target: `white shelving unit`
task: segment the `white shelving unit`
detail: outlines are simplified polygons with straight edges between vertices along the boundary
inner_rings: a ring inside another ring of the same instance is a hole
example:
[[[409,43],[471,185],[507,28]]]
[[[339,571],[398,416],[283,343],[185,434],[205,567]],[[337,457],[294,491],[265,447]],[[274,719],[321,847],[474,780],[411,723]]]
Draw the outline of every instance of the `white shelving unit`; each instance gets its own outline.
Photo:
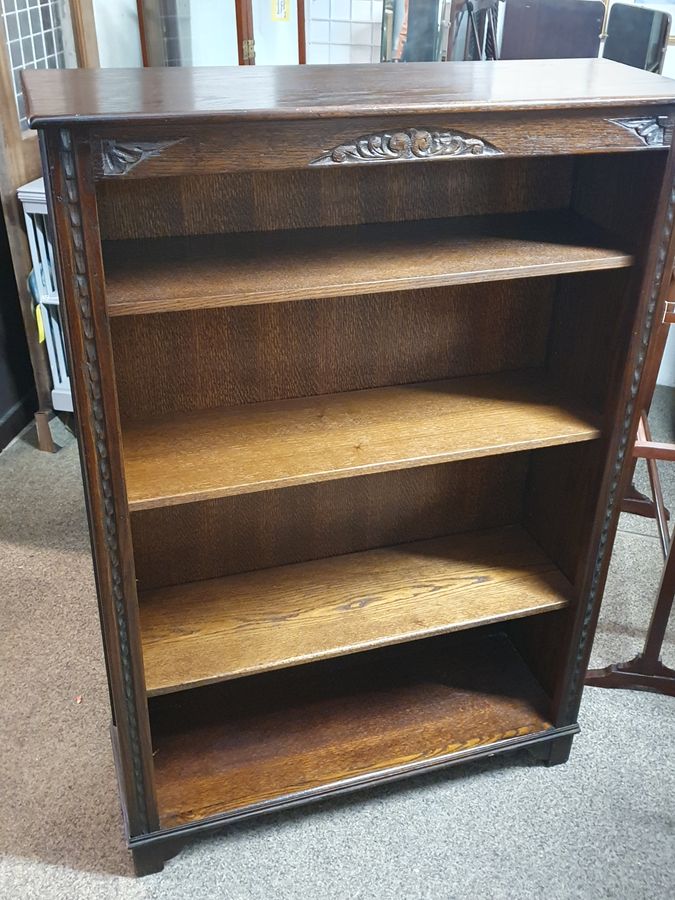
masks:
[[[73,412],[73,406],[54,264],[54,254],[51,240],[44,181],[39,178],[19,188],[17,195],[23,206],[27,233],[33,265],[33,279],[35,300],[41,316],[53,384],[52,403],[55,410]]]

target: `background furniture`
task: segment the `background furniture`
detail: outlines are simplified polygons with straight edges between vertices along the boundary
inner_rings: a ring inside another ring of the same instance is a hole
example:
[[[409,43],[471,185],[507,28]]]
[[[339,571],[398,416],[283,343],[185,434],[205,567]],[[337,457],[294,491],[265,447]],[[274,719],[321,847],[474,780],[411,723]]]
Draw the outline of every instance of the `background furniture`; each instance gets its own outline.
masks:
[[[633,459],[633,472],[638,458],[645,458],[652,497],[645,496],[631,483],[622,503],[622,511],[641,516],[655,520],[664,557],[667,557],[670,545],[670,537],[668,529],[669,512],[665,506],[655,454],[643,452],[645,443],[652,444],[648,420],[649,410],[656,387],[658,375],[666,346],[668,331],[673,318],[672,308],[675,303],[675,275],[671,275],[666,311],[662,322],[658,323],[651,352],[646,362],[642,385],[641,412],[637,438],[634,446]]]
[[[453,0],[448,58],[455,60],[496,60],[500,54],[498,32],[499,15],[505,4],[499,0]]]
[[[633,452],[634,459],[646,459],[652,495],[651,499],[641,495],[632,486],[622,504],[623,510],[655,519],[665,559],[665,564],[642,652],[630,661],[612,664],[604,669],[590,669],[586,677],[586,684],[597,687],[640,689],[675,696],[675,671],[662,663],[660,657],[675,595],[675,544],[668,531],[668,511],[665,506],[656,460],[675,463],[675,445],[653,441],[647,417],[649,404],[653,395],[669,326],[675,323],[675,277],[671,277],[669,294],[662,320],[659,324],[645,368],[641,390],[641,416]]]
[[[652,72],[661,73],[663,67],[671,25],[671,16],[661,11],[622,3],[615,3],[610,7],[607,25],[607,35],[603,49],[603,57]]]
[[[583,58],[598,57],[606,5],[600,0],[528,0],[507,0],[504,12],[503,31],[500,57],[504,59]]]
[[[36,404],[34,383],[12,266],[4,219],[0,218],[0,452],[26,427],[32,419]]]
[[[17,193],[22,205],[32,263],[32,274],[29,282],[40,318],[40,327],[47,350],[51,379],[51,406],[56,411],[73,412],[73,404],[66,356],[65,339],[61,317],[50,225],[43,177],[20,187]]]
[[[17,189],[42,174],[37,135],[29,130],[20,80],[21,70],[26,67],[98,66],[98,57],[91,0],[70,0],[66,4],[50,1],[35,8],[30,15],[13,4],[6,4],[0,12],[0,173],[0,195],[24,326],[35,381],[38,407],[35,418],[39,447],[50,452],[54,447],[48,423],[52,412],[49,364],[44,346],[40,343],[33,312],[33,299],[28,288],[28,279],[32,265],[26,234],[22,226],[23,216]]]
[[[637,423],[635,399],[673,256],[673,82],[602,60],[556,62],[347,67],[25,73],[32,120],[42,133],[55,225],[113,716],[112,734],[128,837],[140,872],[158,868],[175,841],[230,821],[370,784],[527,746],[550,765],[565,761],[570,750],[587,662]]]
[[[602,669],[590,669],[586,677],[586,685],[597,687],[635,689],[675,696],[675,670],[663,664],[660,657],[675,597],[675,541],[671,540],[666,557],[666,561],[646,635],[643,650],[634,658],[626,662],[616,663]],[[655,464],[656,459],[675,463],[675,445],[659,445],[639,434],[635,450],[636,456],[649,459]]]

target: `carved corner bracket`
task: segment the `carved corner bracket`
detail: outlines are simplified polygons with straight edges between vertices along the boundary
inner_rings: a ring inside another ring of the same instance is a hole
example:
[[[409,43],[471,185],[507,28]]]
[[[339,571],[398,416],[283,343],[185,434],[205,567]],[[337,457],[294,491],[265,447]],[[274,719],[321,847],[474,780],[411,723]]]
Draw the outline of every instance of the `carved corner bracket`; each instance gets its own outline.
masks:
[[[632,132],[647,146],[669,146],[672,138],[672,128],[668,115],[646,118],[628,118],[610,119],[609,121]]]
[[[483,156],[500,155],[501,151],[488,142],[472,135],[457,131],[442,131],[420,128],[410,128],[403,130],[365,135],[325,151],[318,157],[310,161],[310,166],[323,166],[377,162],[413,161],[426,159],[468,156]]]
[[[158,156],[167,148],[180,142],[183,139],[154,142],[122,142],[112,139],[101,139],[100,144],[100,172],[105,176],[119,176],[128,174],[135,166],[147,159]]]

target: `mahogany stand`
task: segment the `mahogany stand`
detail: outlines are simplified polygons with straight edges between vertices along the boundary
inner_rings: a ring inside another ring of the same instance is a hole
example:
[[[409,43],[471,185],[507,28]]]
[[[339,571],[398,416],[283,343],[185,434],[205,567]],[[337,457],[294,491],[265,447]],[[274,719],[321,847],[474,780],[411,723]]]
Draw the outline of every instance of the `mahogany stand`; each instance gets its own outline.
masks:
[[[670,548],[643,649],[635,658],[627,662],[613,664],[603,669],[592,669],[587,672],[586,685],[611,688],[629,688],[650,691],[675,696],[675,670],[664,665],[659,659],[675,593],[675,542],[672,542]]]
[[[653,441],[645,412],[640,421],[633,456],[647,460],[654,507],[654,517],[657,521],[659,535],[666,562],[642,653],[627,662],[614,664],[602,669],[592,669],[588,671],[585,683],[590,686],[640,689],[675,696],[675,672],[660,661],[660,655],[675,595],[675,541],[669,539],[665,506],[655,459],[675,461],[675,444],[660,444]],[[633,487],[626,500],[636,502],[635,491]],[[627,504],[625,500],[622,508],[626,509]]]
[[[675,540],[671,541],[668,531],[669,513],[665,506],[656,460],[675,462],[675,444],[653,442],[646,414],[655,388],[659,368],[665,347],[669,325],[675,324],[675,272],[671,281],[663,318],[654,349],[647,363],[644,376],[646,401],[640,420],[633,453],[634,459],[645,458],[647,465],[652,496],[651,500],[631,486],[622,504],[622,510],[656,519],[662,549],[666,562],[642,652],[630,661],[613,664],[603,669],[592,669],[587,672],[585,683],[590,686],[644,690],[675,696],[675,671],[661,663],[660,656],[675,594]]]

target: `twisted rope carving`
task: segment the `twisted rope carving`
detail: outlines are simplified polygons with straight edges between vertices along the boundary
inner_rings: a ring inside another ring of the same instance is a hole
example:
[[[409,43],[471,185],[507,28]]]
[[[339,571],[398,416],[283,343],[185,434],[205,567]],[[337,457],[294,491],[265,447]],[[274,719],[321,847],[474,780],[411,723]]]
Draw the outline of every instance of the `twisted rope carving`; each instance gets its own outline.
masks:
[[[103,499],[104,514],[103,523],[120,655],[127,726],[131,752],[135,795],[139,823],[143,831],[149,830],[146,812],[142,758],[134,691],[133,676],[119,547],[104,411],[102,397],[100,368],[96,345],[85,253],[79,192],[71,133],[63,128],[60,132],[60,156],[65,186],[70,238],[75,270],[74,289],[84,340],[86,382],[90,411],[90,423],[93,429],[99,490]]]

